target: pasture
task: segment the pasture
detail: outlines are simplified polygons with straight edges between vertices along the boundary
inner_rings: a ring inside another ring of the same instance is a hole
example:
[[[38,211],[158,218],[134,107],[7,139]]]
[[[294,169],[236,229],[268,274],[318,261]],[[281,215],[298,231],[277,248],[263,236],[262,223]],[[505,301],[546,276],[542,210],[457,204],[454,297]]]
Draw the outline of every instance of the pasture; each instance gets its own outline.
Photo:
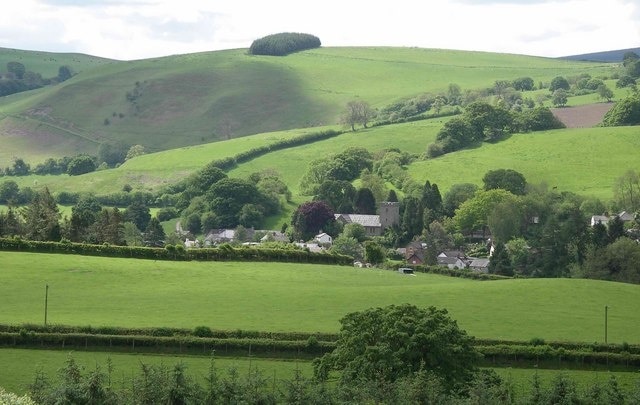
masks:
[[[437,184],[442,192],[446,192],[454,183],[471,183],[482,185],[482,178],[487,171],[497,169],[512,169],[522,173],[530,184],[546,184],[549,188],[557,187],[558,191],[569,191],[585,196],[599,197],[605,201],[612,197],[615,180],[630,169],[637,170],[640,157],[640,140],[634,127],[620,127],[616,128],[589,128],[557,130],[513,135],[507,140],[494,144],[485,144],[478,148],[470,148],[436,158],[415,162],[409,166],[409,174],[418,182],[430,181]]]
[[[640,286],[583,279],[519,279],[483,282],[425,274],[409,277],[390,271],[334,266],[276,263],[201,262],[173,262],[42,254],[0,252],[2,267],[0,274],[0,305],[3,309],[0,324],[43,323],[45,285],[49,284],[48,323],[75,325],[148,327],[157,326],[193,328],[202,325],[215,329],[319,332],[338,332],[340,318],[347,313],[372,307],[406,303],[445,308],[464,330],[479,338],[522,340],[538,339],[568,341],[599,342],[604,340],[604,306],[609,305],[609,342],[639,343],[640,315],[636,309],[640,303]]]

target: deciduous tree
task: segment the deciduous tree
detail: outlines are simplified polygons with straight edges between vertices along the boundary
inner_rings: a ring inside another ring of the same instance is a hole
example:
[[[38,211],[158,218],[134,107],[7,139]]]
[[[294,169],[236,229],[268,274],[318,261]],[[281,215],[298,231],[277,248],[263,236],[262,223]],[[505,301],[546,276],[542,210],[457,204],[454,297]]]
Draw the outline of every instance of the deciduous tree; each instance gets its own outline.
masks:
[[[368,124],[375,116],[375,110],[372,109],[368,103],[364,101],[355,100],[347,103],[346,108],[341,118],[341,123],[350,127],[352,131],[355,131],[355,124],[361,124],[366,129]]]
[[[335,221],[334,212],[324,201],[313,201],[301,204],[293,214],[291,224],[294,228],[294,238],[297,240],[308,240],[320,231],[321,229],[327,232],[332,228]]]
[[[494,189],[504,189],[516,195],[525,195],[527,182],[523,174],[511,169],[497,169],[488,171],[483,177],[484,189],[486,191]]]
[[[341,383],[350,384],[360,381],[392,382],[421,370],[433,373],[442,380],[447,391],[454,391],[464,386],[473,378],[480,357],[473,345],[473,338],[459,328],[456,322],[450,318],[446,310],[433,307],[423,309],[407,304],[397,306],[393,305],[383,308],[375,308],[348,314],[340,320],[341,328],[335,350],[314,362],[314,371],[317,378],[326,377],[329,369],[341,370]]]

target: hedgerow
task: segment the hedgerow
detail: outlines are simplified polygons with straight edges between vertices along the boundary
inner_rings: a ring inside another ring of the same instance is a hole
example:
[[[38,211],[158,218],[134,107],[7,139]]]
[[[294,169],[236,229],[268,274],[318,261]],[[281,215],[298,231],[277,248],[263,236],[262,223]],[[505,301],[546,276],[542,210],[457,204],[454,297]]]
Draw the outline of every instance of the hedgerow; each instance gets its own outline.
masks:
[[[19,238],[0,238],[0,250],[9,251],[20,251],[42,253],[51,253],[74,254],[94,256],[130,258],[160,260],[189,261],[268,261],[343,265],[350,265],[354,259],[349,256],[324,253],[315,253],[304,250],[267,249],[258,247],[189,249],[189,250],[170,248],[116,246],[107,244],[99,245],[65,242],[45,242],[26,240]]]

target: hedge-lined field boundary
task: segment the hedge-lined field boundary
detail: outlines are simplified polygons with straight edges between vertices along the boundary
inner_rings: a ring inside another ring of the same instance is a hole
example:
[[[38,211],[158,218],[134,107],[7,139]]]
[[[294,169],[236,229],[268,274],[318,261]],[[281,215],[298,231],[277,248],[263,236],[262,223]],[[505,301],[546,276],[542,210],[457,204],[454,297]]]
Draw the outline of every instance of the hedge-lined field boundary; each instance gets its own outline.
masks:
[[[315,253],[304,250],[291,250],[250,247],[234,248],[227,245],[217,248],[209,248],[187,249],[170,245],[164,248],[118,246],[106,244],[98,245],[68,242],[46,242],[26,240],[19,238],[0,238],[0,250],[21,252],[44,253],[71,254],[93,256],[179,261],[216,261],[285,262],[342,265],[351,265],[354,259],[349,256],[326,253]]]
[[[200,354],[210,354],[213,350],[219,355],[251,355],[290,358],[313,358],[332,351],[336,346],[338,334],[297,332],[234,331],[212,330],[207,327],[197,327],[192,330],[176,328],[130,328],[25,324],[21,325],[0,325],[0,346],[55,349],[97,350],[125,352]],[[567,342],[545,342],[540,339],[534,339],[530,342],[477,339],[474,345],[484,357],[484,364],[528,364],[532,366],[551,363],[566,367],[584,368],[603,365],[630,368],[640,367],[640,345]]]

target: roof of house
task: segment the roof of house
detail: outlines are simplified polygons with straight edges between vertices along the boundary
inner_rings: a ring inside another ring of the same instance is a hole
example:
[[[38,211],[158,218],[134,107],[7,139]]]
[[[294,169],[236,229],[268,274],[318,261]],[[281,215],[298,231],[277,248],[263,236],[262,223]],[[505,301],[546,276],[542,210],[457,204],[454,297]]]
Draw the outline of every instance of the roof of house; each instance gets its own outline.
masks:
[[[464,252],[457,250],[450,250],[448,251],[444,251],[439,254],[438,257],[457,258],[464,258],[465,256]]]
[[[319,245],[316,243],[294,243],[296,246],[309,249],[310,252],[314,253],[318,253],[324,251],[324,248]]]
[[[279,242],[288,242],[289,240],[288,236],[285,234],[281,232],[277,231],[268,231],[260,240],[261,242],[265,242],[271,240]]]
[[[441,265],[455,265],[459,263],[464,263],[460,258],[456,257],[438,257],[437,259],[437,263]]]
[[[315,236],[316,239],[323,238],[323,237],[327,237],[331,238],[331,236],[324,232],[321,233]]]
[[[600,215],[593,215],[591,218],[591,224],[592,226],[598,223],[605,225],[608,223],[609,219],[609,217],[608,216]]]
[[[336,220],[342,220],[346,223],[356,223],[360,224],[365,227],[381,227],[380,216],[378,215],[351,214],[350,214],[334,214]]]
[[[217,229],[215,230],[211,230],[207,235],[205,239],[208,240],[220,240],[225,239],[232,240],[235,236],[235,230],[231,229]]]
[[[625,211],[624,211],[617,215],[623,221],[630,221],[634,220],[634,215]]]
[[[469,265],[469,267],[478,268],[483,268],[488,267],[490,260],[491,259],[485,258],[474,258]]]

